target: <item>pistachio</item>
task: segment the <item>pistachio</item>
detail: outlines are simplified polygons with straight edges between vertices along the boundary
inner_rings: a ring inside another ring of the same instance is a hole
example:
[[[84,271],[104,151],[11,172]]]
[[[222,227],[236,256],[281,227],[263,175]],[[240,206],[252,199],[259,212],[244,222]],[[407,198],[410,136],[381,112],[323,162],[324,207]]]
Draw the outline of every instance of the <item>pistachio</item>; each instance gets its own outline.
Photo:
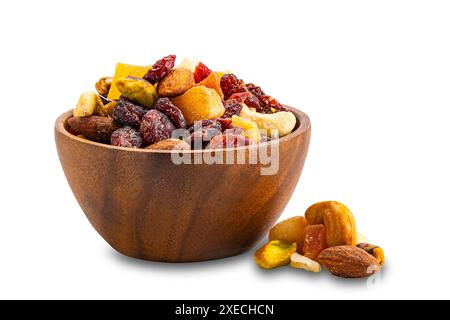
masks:
[[[132,77],[120,78],[116,83],[117,88],[124,97],[144,107],[152,108],[156,102],[157,98],[157,93],[155,87],[149,82],[141,78]]]
[[[277,132],[280,137],[284,136],[291,133],[295,126],[296,122],[296,117],[292,112],[284,111],[271,114],[264,114],[256,112],[251,110],[244,104],[240,114],[241,117],[252,121],[256,123],[259,129],[263,129],[267,130],[268,136]]]

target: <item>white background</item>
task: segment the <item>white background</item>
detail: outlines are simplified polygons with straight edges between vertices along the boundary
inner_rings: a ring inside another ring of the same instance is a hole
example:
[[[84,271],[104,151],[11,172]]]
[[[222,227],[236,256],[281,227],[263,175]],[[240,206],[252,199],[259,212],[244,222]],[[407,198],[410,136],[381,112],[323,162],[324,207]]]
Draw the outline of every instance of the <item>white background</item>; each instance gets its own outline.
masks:
[[[0,115],[1,119],[0,194],[0,298],[244,298],[248,299],[381,298],[450,298],[448,268],[450,261],[449,245],[450,211],[449,199],[450,163],[450,3],[446,1],[200,1],[43,1],[2,1],[0,5]],[[313,125],[311,147],[301,180],[282,218],[299,215],[312,203],[335,198],[353,209],[360,230],[386,250],[387,264],[374,285],[367,285],[366,280],[350,281],[334,278],[326,272],[317,275],[287,268],[267,272],[258,269],[252,260],[252,253],[224,260],[204,263],[171,265],[134,260],[115,253],[91,227],[71,193],[58,161],[53,138],[53,124],[58,115],[74,106],[81,91],[91,90],[99,76],[112,75],[117,61],[146,65],[169,53],[185,56],[198,56],[214,70],[231,69],[244,80],[255,82],[283,102],[308,112]]]

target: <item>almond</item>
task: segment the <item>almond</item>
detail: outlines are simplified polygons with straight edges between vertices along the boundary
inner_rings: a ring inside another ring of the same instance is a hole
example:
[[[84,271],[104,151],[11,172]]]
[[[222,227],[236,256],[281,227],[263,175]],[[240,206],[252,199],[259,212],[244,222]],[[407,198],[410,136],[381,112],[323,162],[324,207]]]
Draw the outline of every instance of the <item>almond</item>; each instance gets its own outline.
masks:
[[[343,278],[360,278],[369,276],[380,270],[380,266],[376,259],[368,253],[361,249],[353,246],[344,245],[340,246],[331,247],[322,251],[318,257],[318,261],[334,275]]]

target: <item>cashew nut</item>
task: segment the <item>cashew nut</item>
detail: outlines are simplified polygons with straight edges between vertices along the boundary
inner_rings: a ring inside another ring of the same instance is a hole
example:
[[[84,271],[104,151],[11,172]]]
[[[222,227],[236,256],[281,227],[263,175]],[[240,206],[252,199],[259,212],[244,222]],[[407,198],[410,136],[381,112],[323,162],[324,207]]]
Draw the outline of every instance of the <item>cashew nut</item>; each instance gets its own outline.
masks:
[[[73,111],[73,117],[83,117],[90,116],[94,114],[101,116],[107,116],[105,108],[99,96],[94,92],[89,91],[82,93],[76,106]]]
[[[277,131],[280,137],[284,136],[292,132],[295,126],[296,122],[296,117],[292,112],[284,111],[271,114],[265,114],[256,112],[251,110],[244,104],[242,109],[240,113],[240,116],[256,123],[259,129],[263,129],[267,130],[267,134],[270,135]]]
[[[352,213],[344,204],[334,201],[327,201],[323,202],[317,203],[308,208],[305,214],[306,219],[310,225],[324,224],[326,228],[326,238],[327,246],[330,247],[342,245],[346,245],[355,246],[357,241],[357,236],[356,223]]]

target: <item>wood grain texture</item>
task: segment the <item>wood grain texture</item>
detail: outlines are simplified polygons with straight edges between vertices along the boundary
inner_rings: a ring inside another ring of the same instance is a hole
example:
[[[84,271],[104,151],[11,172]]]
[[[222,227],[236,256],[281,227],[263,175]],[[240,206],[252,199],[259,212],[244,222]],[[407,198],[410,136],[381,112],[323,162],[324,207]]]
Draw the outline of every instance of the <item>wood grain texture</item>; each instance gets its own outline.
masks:
[[[59,157],[68,182],[80,206],[95,229],[114,249],[128,256],[149,260],[171,262],[193,262],[227,257],[243,253],[259,242],[278,219],[288,202],[300,177],[306,157],[310,139],[310,122],[307,115],[295,109],[288,107],[297,116],[298,122],[295,132],[279,140],[280,160],[279,171],[274,175],[260,176],[261,164],[211,164],[174,164],[171,159],[171,151],[158,151],[146,149],[127,149],[105,145],[79,138],[69,133],[65,128],[66,120],[71,117],[71,111],[66,112],[57,119],[55,126],[55,139]],[[191,157],[206,151],[186,151]],[[247,157],[250,147],[244,147]],[[236,150],[222,151],[235,154]]]

